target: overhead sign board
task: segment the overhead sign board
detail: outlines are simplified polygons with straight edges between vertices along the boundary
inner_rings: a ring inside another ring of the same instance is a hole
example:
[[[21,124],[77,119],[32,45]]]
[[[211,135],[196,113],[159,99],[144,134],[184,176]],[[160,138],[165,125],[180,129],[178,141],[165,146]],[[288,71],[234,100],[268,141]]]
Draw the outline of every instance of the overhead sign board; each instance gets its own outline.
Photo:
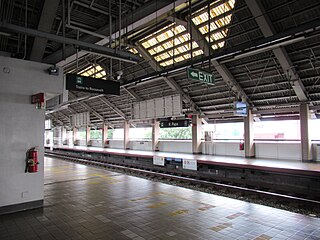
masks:
[[[247,106],[246,102],[237,101],[236,103],[235,101],[235,108],[234,115],[237,116],[242,116],[246,117],[247,115]]]
[[[190,119],[185,119],[181,120],[176,120],[164,121],[160,121],[160,128],[164,128],[181,127],[188,127],[190,124]]]
[[[96,78],[87,77],[79,75],[73,74],[67,74],[66,77],[66,89],[69,90],[86,92],[95,93],[105,94],[120,95],[120,83],[118,82],[113,81],[109,80],[104,80]]]
[[[210,84],[214,84],[214,75],[210,73],[206,72],[202,70],[191,68],[187,68],[187,71],[188,79],[193,80],[194,80]]]

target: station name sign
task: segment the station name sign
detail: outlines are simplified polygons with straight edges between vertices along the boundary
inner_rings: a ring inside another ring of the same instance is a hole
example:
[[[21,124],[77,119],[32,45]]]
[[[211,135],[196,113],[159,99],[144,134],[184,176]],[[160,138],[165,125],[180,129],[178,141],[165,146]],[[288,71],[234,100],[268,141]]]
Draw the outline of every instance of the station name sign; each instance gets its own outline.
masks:
[[[188,127],[190,125],[190,121],[189,119],[185,119],[183,120],[176,120],[164,121],[160,121],[160,128],[164,128],[181,127]]]
[[[209,84],[214,84],[215,81],[214,76],[213,74],[206,72],[202,70],[191,68],[187,68],[187,71],[188,79],[193,80],[199,81],[202,82]]]
[[[113,81],[109,80],[103,80],[96,78],[87,77],[79,75],[73,74],[67,74],[66,77],[66,90],[80,91],[85,92],[96,93],[105,94],[120,95],[120,83],[118,82]]]

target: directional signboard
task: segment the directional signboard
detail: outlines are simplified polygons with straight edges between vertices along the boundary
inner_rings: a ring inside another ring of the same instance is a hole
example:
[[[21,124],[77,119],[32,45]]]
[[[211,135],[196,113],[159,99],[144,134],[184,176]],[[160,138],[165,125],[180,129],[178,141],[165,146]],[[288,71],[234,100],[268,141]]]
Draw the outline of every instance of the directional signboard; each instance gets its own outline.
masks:
[[[187,68],[187,71],[188,79],[193,80],[199,81],[210,84],[214,84],[214,78],[213,74],[205,72],[205,71],[192,68]]]
[[[164,128],[179,127],[188,127],[190,124],[190,120],[188,119],[185,119],[181,120],[160,121],[160,128]]]
[[[66,77],[66,89],[69,90],[80,91],[84,92],[97,93],[105,94],[120,95],[120,83],[118,82],[113,81],[109,80],[104,80],[96,78],[87,77],[74,74],[67,74]]]

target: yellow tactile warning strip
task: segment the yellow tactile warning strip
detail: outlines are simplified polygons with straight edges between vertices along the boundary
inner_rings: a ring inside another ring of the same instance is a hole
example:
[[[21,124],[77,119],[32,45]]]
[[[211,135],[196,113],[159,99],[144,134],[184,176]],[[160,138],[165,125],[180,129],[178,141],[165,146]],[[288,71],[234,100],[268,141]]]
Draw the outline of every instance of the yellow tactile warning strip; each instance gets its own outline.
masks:
[[[265,234],[263,234],[259,236],[254,239],[255,240],[268,240],[273,238]]]
[[[92,174],[92,176],[96,176],[100,178],[110,184],[117,183],[123,182],[117,179],[112,176],[110,176],[103,174]]]
[[[197,209],[200,211],[205,211],[215,207],[215,206],[207,204],[204,204],[204,206]]]
[[[175,211],[169,213],[168,216],[174,217],[175,216],[185,214],[189,212],[188,210],[184,209]]]
[[[241,216],[245,214],[246,213],[239,212],[234,214],[233,214],[226,217],[227,218],[231,220]]]
[[[159,202],[161,203],[157,203],[152,205],[146,206],[149,208],[159,208],[168,204],[164,202]]]
[[[211,228],[210,229],[216,232],[218,232],[222,230],[232,226],[232,223],[224,223],[219,225],[218,225]]]

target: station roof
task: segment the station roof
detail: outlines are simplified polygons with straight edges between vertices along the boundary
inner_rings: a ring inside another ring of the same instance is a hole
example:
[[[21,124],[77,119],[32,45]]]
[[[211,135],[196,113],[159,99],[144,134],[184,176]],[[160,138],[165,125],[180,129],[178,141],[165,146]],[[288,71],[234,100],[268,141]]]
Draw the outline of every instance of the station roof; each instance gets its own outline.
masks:
[[[187,114],[200,114],[208,123],[243,121],[242,117],[234,116],[234,102],[240,99],[245,100],[254,114],[256,120],[287,119],[299,119],[299,103],[304,102],[309,103],[314,117],[320,115],[320,83],[319,79],[320,57],[320,6],[318,0],[221,0],[211,1],[191,0],[162,1],[154,0],[124,0],[118,1],[86,0],[53,1],[47,0],[10,0],[1,2],[0,13],[0,53],[14,57],[52,64],[63,67],[66,73],[76,73],[101,79],[121,81],[121,96],[99,95],[70,91],[68,106],[47,112],[47,117],[53,120],[55,126],[71,124],[69,118],[72,114],[89,111],[92,124],[98,126],[105,122],[115,127],[121,126],[124,120],[132,120],[132,103],[180,93],[183,98],[183,111]],[[64,44],[53,40],[51,35],[62,36],[69,39],[78,39],[83,42],[96,44],[132,53],[140,57],[138,63],[117,60],[94,52],[86,51],[71,44]],[[186,68],[191,66],[212,73],[215,79],[214,85],[188,79]],[[25,27],[27,34],[31,28],[50,34],[47,39],[21,34],[10,28],[11,25]],[[131,121],[136,126],[150,125],[150,121]]]

